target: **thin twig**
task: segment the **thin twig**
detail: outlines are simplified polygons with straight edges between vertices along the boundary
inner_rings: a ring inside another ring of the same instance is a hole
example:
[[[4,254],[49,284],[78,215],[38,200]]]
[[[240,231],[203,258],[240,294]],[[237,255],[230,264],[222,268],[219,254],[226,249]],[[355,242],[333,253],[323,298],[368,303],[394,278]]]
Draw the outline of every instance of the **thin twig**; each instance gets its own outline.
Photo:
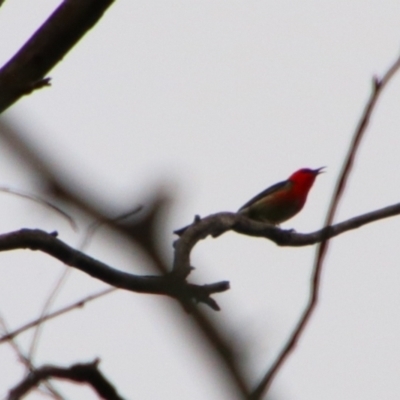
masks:
[[[33,370],[34,366],[31,360],[26,356],[24,354],[22,350],[12,336],[8,341],[8,342],[15,352],[19,360],[26,368],[29,371]],[[65,400],[64,398],[53,385],[49,382],[42,382],[45,388],[50,396],[57,400]],[[4,318],[0,314],[0,324],[6,337],[10,333],[6,323]]]
[[[42,323],[46,320],[45,317],[55,300],[57,296],[66,282],[66,280],[70,273],[71,269],[65,266],[62,273],[58,279],[56,284],[47,298],[43,306],[40,316],[37,320],[38,321],[35,327],[34,333],[31,342],[28,352],[29,359],[33,361],[35,353],[37,349],[39,342],[40,335],[43,327]]]
[[[9,344],[13,349],[17,355],[19,360],[22,364],[28,368],[30,368],[31,364],[29,359],[25,356],[19,346],[15,340],[13,340],[13,337],[10,337]],[[5,320],[3,316],[0,315],[0,326],[2,329],[4,337],[5,335],[6,337],[9,333],[9,329]]]
[[[16,189],[4,186],[0,186],[0,192],[6,193],[30,200],[42,205],[53,210],[66,219],[74,231],[77,231],[77,225],[75,221],[71,216],[48,200],[42,198],[36,195],[29,193],[25,193]],[[43,320],[45,315],[48,311],[54,301],[71,269],[65,268],[62,275],[46,301],[43,307],[39,321]],[[31,343],[27,358],[33,363],[33,359],[34,353],[38,344],[38,341],[41,330],[41,323],[38,321]],[[31,368],[27,364],[26,368]]]
[[[108,288],[97,293],[90,295],[61,309],[30,322],[11,332],[9,332],[0,337],[0,343],[4,342],[9,341],[18,335],[38,325],[39,324],[57,317],[69,312],[73,310],[78,308],[82,308],[85,304],[99,298],[111,293],[118,289],[113,287],[112,288]]]
[[[82,251],[88,246],[92,238],[97,231],[104,225],[110,224],[110,222],[114,223],[114,224],[131,217],[139,212],[144,208],[140,205],[133,209],[114,218],[106,219],[100,219],[96,220],[89,225],[85,232],[84,237],[81,243],[78,248]]]
[[[259,399],[267,391],[278,371],[289,355],[294,349],[300,337],[303,333],[318,302],[321,275],[323,264],[327,252],[329,240],[324,240],[319,245],[316,252],[316,260],[313,269],[311,283],[310,297],[307,305],[298,323],[280,354],[266,374],[254,390],[252,398]],[[331,202],[324,225],[327,227],[331,225],[335,216],[338,205],[342,197],[349,176],[361,141],[368,126],[370,118],[373,112],[380,95],[390,80],[400,68],[400,56],[388,70],[381,80],[374,78],[373,83],[373,90],[355,132],[337,184]]]
[[[27,324],[31,327],[36,326],[28,353],[29,360],[33,360],[39,341],[39,337],[41,333],[44,322],[49,319],[47,314],[51,306],[65,284],[71,270],[69,268],[65,267],[62,274],[50,294],[46,300],[42,309],[40,317],[33,323]],[[97,220],[90,224],[84,237],[83,241],[79,247],[81,251],[89,244],[91,239],[101,226],[109,222],[109,220]],[[67,309],[70,310],[78,306],[83,306],[88,300],[92,300],[105,294],[107,294],[117,289],[115,288],[100,292],[100,295],[89,296],[76,303],[72,306],[68,306]],[[118,216],[112,220],[114,223],[130,217],[138,212],[143,208],[139,206],[130,211]],[[50,315],[60,315],[66,311],[61,310],[56,313]],[[49,204],[54,208],[54,206],[50,202]],[[10,193],[19,194],[14,192]]]
[[[74,231],[78,230],[77,224],[73,218],[67,213],[63,210],[48,200],[45,199],[33,194],[24,192],[16,189],[4,186],[0,186],[0,192],[11,194],[19,197],[27,199],[42,205],[55,211],[64,218],[66,219]]]

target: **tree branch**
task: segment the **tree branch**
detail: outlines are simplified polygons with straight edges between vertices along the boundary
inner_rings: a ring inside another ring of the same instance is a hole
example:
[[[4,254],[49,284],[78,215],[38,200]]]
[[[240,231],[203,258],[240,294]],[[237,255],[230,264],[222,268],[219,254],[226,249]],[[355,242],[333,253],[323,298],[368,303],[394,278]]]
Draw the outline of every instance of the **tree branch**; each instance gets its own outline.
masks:
[[[188,283],[169,274],[158,276],[138,276],[114,269],[107,265],[86,255],[79,251],[72,248],[60,240],[56,238],[56,233],[50,234],[40,230],[21,229],[22,230],[0,235],[0,251],[6,251],[27,248],[33,250],[39,250],[46,253],[68,265],[88,274],[93,277],[118,288],[141,293],[146,293],[170,296],[180,301],[184,298],[188,300],[205,303],[215,310],[219,310],[217,303],[211,298],[211,294],[225,291],[229,289],[229,283],[225,281],[219,282],[213,284],[200,286]]]
[[[93,277],[118,288],[141,293],[165,295],[182,300],[182,296],[208,305],[215,310],[220,309],[211,296],[212,294],[229,290],[229,283],[225,281],[200,286],[188,283],[173,273],[160,276],[140,276],[117,270],[69,246],[57,238],[57,233],[50,234],[40,230],[23,229],[18,231],[0,235],[0,251],[6,251],[20,249],[40,250],[68,265],[88,274]],[[400,203],[362,215],[308,234],[303,234],[282,230],[271,225],[260,223],[235,213],[221,213],[210,216],[201,220],[189,227],[175,243],[175,264],[181,269],[180,265],[190,270],[190,251],[198,241],[213,233],[216,228],[218,231],[231,229],[239,233],[254,236],[267,238],[282,246],[303,246],[315,244],[366,224],[377,220],[400,214]]]
[[[198,220],[186,228],[174,245],[175,249],[175,266],[178,270],[181,268],[190,268],[190,253],[193,248],[200,240],[204,239],[209,235],[213,236],[217,233],[231,231],[250,236],[267,238],[280,246],[300,247],[316,244],[367,224],[400,214],[400,203],[395,204],[364,214],[357,216],[347,220],[321,229],[310,233],[298,233],[292,230],[284,230],[269,224],[256,221],[248,218],[240,214],[227,212],[218,213]]]
[[[32,361],[29,357],[25,355],[21,348],[14,339],[13,337],[9,337],[7,341],[14,351],[16,355],[19,360],[25,367],[26,371],[30,371],[35,368]],[[43,385],[53,397],[54,399],[59,400],[64,400],[63,396],[56,390],[52,384],[48,382],[44,382]],[[9,330],[5,321],[3,317],[0,314],[0,325],[4,334],[6,334],[2,337],[9,335]]]
[[[69,312],[77,308],[82,308],[85,304],[98,298],[104,296],[117,290],[116,288],[112,287],[113,288],[108,288],[99,292],[85,297],[80,300],[58,310],[40,317],[12,331],[7,333],[0,337],[0,344],[4,342],[8,341],[14,338],[18,335],[38,325],[43,323],[48,320],[52,319]]]
[[[103,375],[98,368],[99,360],[96,360],[91,363],[81,364],[75,364],[68,368],[65,368],[53,366],[44,366],[30,372],[27,377],[9,392],[8,400],[19,400],[31,390],[39,385],[41,381],[51,378],[56,378],[69,380],[74,382],[90,384],[100,397],[107,400],[124,400],[117,392],[115,388]]]
[[[343,165],[342,171],[338,179],[337,183],[327,215],[325,222],[325,227],[322,231],[326,231],[327,235],[318,247],[311,279],[310,297],[308,303],[297,324],[280,354],[253,392],[252,398],[259,399],[270,386],[278,371],[293,350],[300,337],[304,332],[307,325],[317,304],[319,295],[321,275],[322,270],[329,243],[328,239],[332,237],[329,233],[330,226],[333,221],[340,201],[344,192],[359,146],[368,126],[371,117],[382,92],[393,76],[397,73],[400,68],[400,58],[399,56],[380,80],[376,76],[373,80],[373,89],[355,132]],[[342,229],[346,229],[350,226],[352,230],[365,224],[379,219],[397,215],[400,208],[399,203],[365,215],[361,218],[349,220],[347,225],[342,223]]]
[[[57,9],[7,64],[0,69],[0,113],[6,109],[24,95],[49,84],[49,80],[45,76],[65,55],[97,22],[114,0],[64,0]]]

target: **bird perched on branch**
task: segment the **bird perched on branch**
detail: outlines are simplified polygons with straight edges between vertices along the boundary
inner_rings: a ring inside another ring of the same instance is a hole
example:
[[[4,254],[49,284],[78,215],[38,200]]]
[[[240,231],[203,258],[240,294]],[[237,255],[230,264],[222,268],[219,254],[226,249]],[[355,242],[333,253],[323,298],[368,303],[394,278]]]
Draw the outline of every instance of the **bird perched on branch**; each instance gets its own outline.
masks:
[[[280,182],[268,188],[253,198],[241,207],[238,212],[252,219],[277,225],[291,218],[301,211],[306,201],[309,192],[316,178],[322,171],[325,167],[314,169],[304,168],[295,172],[285,181]]]

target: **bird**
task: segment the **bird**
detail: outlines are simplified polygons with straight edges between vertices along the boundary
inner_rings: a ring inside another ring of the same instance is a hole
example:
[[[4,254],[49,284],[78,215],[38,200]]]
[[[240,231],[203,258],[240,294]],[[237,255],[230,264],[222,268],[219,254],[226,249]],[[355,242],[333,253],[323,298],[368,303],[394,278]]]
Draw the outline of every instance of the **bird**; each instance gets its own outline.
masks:
[[[287,180],[277,183],[266,189],[243,205],[237,212],[253,220],[264,222],[279,226],[283,222],[287,221],[301,211],[305,203],[309,192],[317,176],[322,173],[325,167],[315,169],[305,168],[300,169],[292,174]]]

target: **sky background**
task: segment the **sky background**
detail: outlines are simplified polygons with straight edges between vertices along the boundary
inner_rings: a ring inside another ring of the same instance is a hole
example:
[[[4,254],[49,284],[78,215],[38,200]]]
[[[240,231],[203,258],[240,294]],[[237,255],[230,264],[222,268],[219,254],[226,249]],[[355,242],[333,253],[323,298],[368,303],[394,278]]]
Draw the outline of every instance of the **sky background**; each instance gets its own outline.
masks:
[[[191,222],[195,214],[204,216],[221,211],[234,211],[259,192],[302,167],[327,167],[327,173],[318,177],[303,212],[282,226],[306,233],[320,228],[351,137],[371,89],[371,77],[383,74],[400,52],[400,2],[363,0],[326,2],[314,1],[217,1],[117,0],[94,29],[50,73],[53,85],[21,100],[6,113],[60,170],[91,193],[98,205],[116,213],[143,203],[160,186],[170,193],[171,207],[165,216],[161,244],[168,260],[172,257],[173,230]],[[275,380],[270,394],[281,400],[398,399],[400,395],[400,313],[399,218],[394,217],[342,235],[332,240],[322,277],[320,304],[297,348]],[[46,324],[34,362],[64,365],[101,358],[100,368],[126,398],[154,399],[161,398],[222,400],[235,397],[222,382],[224,375],[215,373],[216,360],[206,353],[187,316],[172,299],[120,291]],[[199,243],[193,251],[191,281],[201,284],[229,279],[232,290],[215,296],[223,311],[213,316],[224,322],[254,377],[261,376],[280,350],[306,304],[315,248],[280,248],[266,240],[230,233]],[[393,80],[381,98],[362,146],[336,221],[340,221],[399,201],[400,75]],[[1,254],[0,311],[13,329],[38,316],[48,293],[65,268],[59,262],[41,253],[18,251]],[[56,1],[8,0],[0,9],[1,65],[13,55],[60,3]],[[60,239],[76,247],[83,236],[73,232],[63,220],[40,207],[17,198],[0,193],[1,232],[7,232],[25,227],[59,231]],[[136,273],[149,273],[145,258],[119,238],[104,230],[96,236],[86,253],[115,267]],[[0,184],[37,193],[38,188],[28,169],[3,144],[0,148]],[[74,270],[55,304],[54,310],[106,286]],[[0,396],[20,380],[22,370],[8,344],[0,345]],[[90,389],[64,384],[56,386],[70,399],[96,399]],[[30,332],[18,338],[22,346],[29,346]],[[34,393],[28,399],[44,398]]]

